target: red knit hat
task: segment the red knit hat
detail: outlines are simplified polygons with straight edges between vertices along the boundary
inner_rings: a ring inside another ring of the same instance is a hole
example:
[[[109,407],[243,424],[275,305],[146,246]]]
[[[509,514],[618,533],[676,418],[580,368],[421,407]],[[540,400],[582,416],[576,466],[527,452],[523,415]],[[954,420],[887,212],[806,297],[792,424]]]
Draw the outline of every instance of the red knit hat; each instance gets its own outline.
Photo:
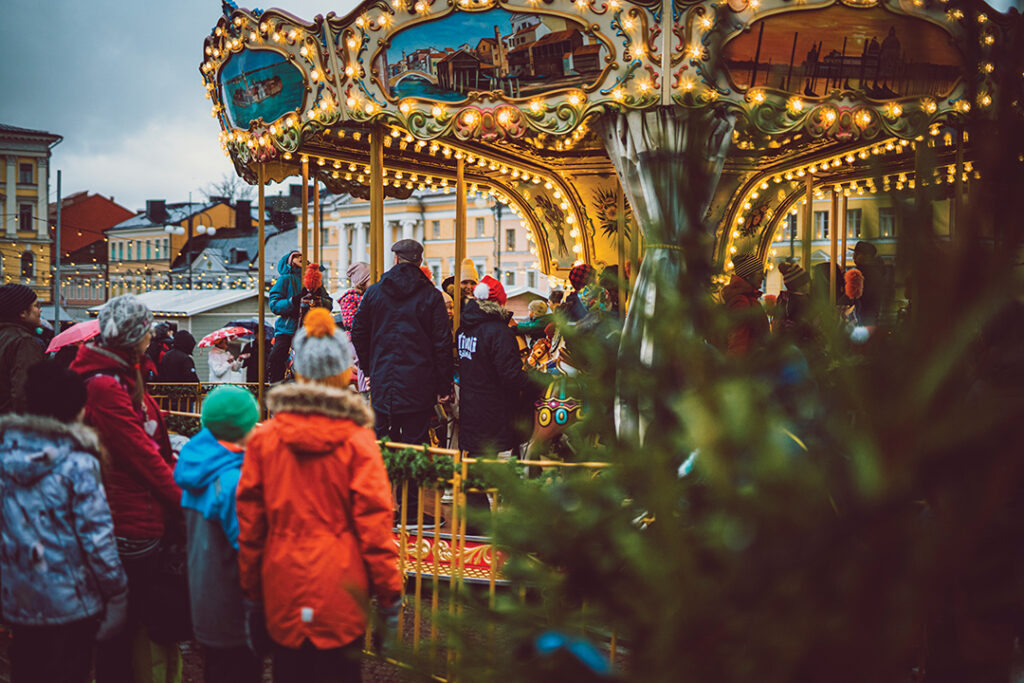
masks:
[[[503,286],[498,280],[489,275],[485,275],[475,287],[473,293],[476,299],[494,301],[503,307],[507,300],[507,296]]]
[[[847,270],[844,275],[845,285],[845,293],[847,297],[852,300],[858,299],[863,295],[864,277],[860,270],[852,268]]]
[[[310,262],[307,267],[303,277],[303,284],[304,288],[310,291],[314,291],[320,288],[322,284],[322,277],[319,264]]]

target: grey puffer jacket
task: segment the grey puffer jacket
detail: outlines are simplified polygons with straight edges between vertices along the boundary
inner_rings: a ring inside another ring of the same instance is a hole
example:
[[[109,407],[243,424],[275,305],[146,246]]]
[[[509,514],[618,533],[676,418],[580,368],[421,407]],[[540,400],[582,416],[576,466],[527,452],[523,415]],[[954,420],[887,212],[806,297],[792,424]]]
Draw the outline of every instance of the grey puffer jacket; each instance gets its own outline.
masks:
[[[99,440],[94,431],[81,424],[66,425],[47,417],[14,414],[0,417],[0,530],[0,574],[2,581],[2,617],[7,623],[30,626],[65,624],[102,614],[108,599],[125,591],[128,583],[117,552],[113,523],[101,481]]]

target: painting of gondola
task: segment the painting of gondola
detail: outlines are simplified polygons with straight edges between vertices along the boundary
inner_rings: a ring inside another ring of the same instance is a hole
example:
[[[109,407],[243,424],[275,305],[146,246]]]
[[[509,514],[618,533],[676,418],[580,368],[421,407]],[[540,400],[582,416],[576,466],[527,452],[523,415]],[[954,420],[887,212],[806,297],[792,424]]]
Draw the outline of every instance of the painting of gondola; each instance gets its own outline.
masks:
[[[266,122],[272,122],[284,115],[301,107],[305,91],[305,80],[303,74],[282,55],[276,52],[265,50],[247,50],[233,56],[225,63],[220,75],[224,101],[233,126],[237,128],[247,128],[250,122],[261,118]]]
[[[510,97],[528,97],[561,88],[586,86],[595,82],[603,69],[606,47],[582,25],[566,18],[534,14],[511,13],[501,8],[472,13],[456,12],[438,21],[399,32],[378,56],[377,73],[383,75],[384,85],[392,98],[416,97],[445,102],[462,101],[471,91],[498,91]]]
[[[740,88],[763,87],[778,89],[809,97],[819,97],[836,90],[851,90],[875,99],[927,96],[939,97],[948,94],[963,73],[963,60],[947,34],[934,24],[887,12],[882,8],[862,9],[834,6],[823,10],[791,12],[757,21],[746,31],[729,42],[725,49],[725,59],[733,82]]]

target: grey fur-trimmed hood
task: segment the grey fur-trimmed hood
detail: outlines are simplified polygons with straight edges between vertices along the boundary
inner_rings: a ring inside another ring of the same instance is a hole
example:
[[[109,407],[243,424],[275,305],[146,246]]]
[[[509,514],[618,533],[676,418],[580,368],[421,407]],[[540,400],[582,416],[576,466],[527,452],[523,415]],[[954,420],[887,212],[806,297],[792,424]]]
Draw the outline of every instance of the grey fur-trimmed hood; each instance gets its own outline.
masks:
[[[268,392],[266,400],[268,409],[273,413],[287,412],[301,414],[314,414],[335,418],[352,420],[356,425],[373,428],[373,411],[361,395],[349,389],[342,389],[314,383],[290,383],[277,386]]]
[[[50,417],[28,414],[9,414],[0,417],[0,441],[8,430],[17,430],[33,433],[45,439],[54,441],[60,438],[67,438],[71,440],[76,448],[94,455],[101,460],[105,460],[106,454],[97,434],[93,429],[81,423],[66,424]]]

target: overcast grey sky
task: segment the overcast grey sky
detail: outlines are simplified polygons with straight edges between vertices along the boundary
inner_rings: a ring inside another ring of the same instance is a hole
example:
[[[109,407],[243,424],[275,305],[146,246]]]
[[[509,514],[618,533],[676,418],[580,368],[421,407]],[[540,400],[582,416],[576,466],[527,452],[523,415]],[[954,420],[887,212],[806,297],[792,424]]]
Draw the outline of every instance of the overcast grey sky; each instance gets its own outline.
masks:
[[[53,170],[61,169],[64,195],[84,189],[110,196],[132,210],[143,207],[146,199],[186,200],[190,190],[195,200],[201,197],[200,189],[234,170],[218,145],[219,127],[211,115],[199,74],[203,42],[221,14],[220,0],[181,0],[164,3],[151,0],[3,0],[5,35],[0,47],[0,122],[60,134],[65,139],[53,149]],[[276,4],[305,20],[333,11],[342,16],[356,5],[355,0],[282,0]],[[56,174],[51,172],[51,200],[56,193]]]
[[[198,72],[203,41],[220,16],[220,0],[179,0],[165,3],[148,0],[3,0],[5,32],[0,47],[0,122],[61,134],[65,139],[54,149],[53,168],[63,170],[63,194],[84,190],[110,195],[130,209],[142,208],[146,199],[185,200],[191,190],[198,199],[202,188],[234,170],[218,146],[219,129],[210,112]],[[281,0],[280,6],[304,20],[333,11],[342,16],[356,6],[356,0]],[[993,0],[993,5],[1002,11],[1024,0]],[[56,179],[51,174],[51,199],[55,194]]]

